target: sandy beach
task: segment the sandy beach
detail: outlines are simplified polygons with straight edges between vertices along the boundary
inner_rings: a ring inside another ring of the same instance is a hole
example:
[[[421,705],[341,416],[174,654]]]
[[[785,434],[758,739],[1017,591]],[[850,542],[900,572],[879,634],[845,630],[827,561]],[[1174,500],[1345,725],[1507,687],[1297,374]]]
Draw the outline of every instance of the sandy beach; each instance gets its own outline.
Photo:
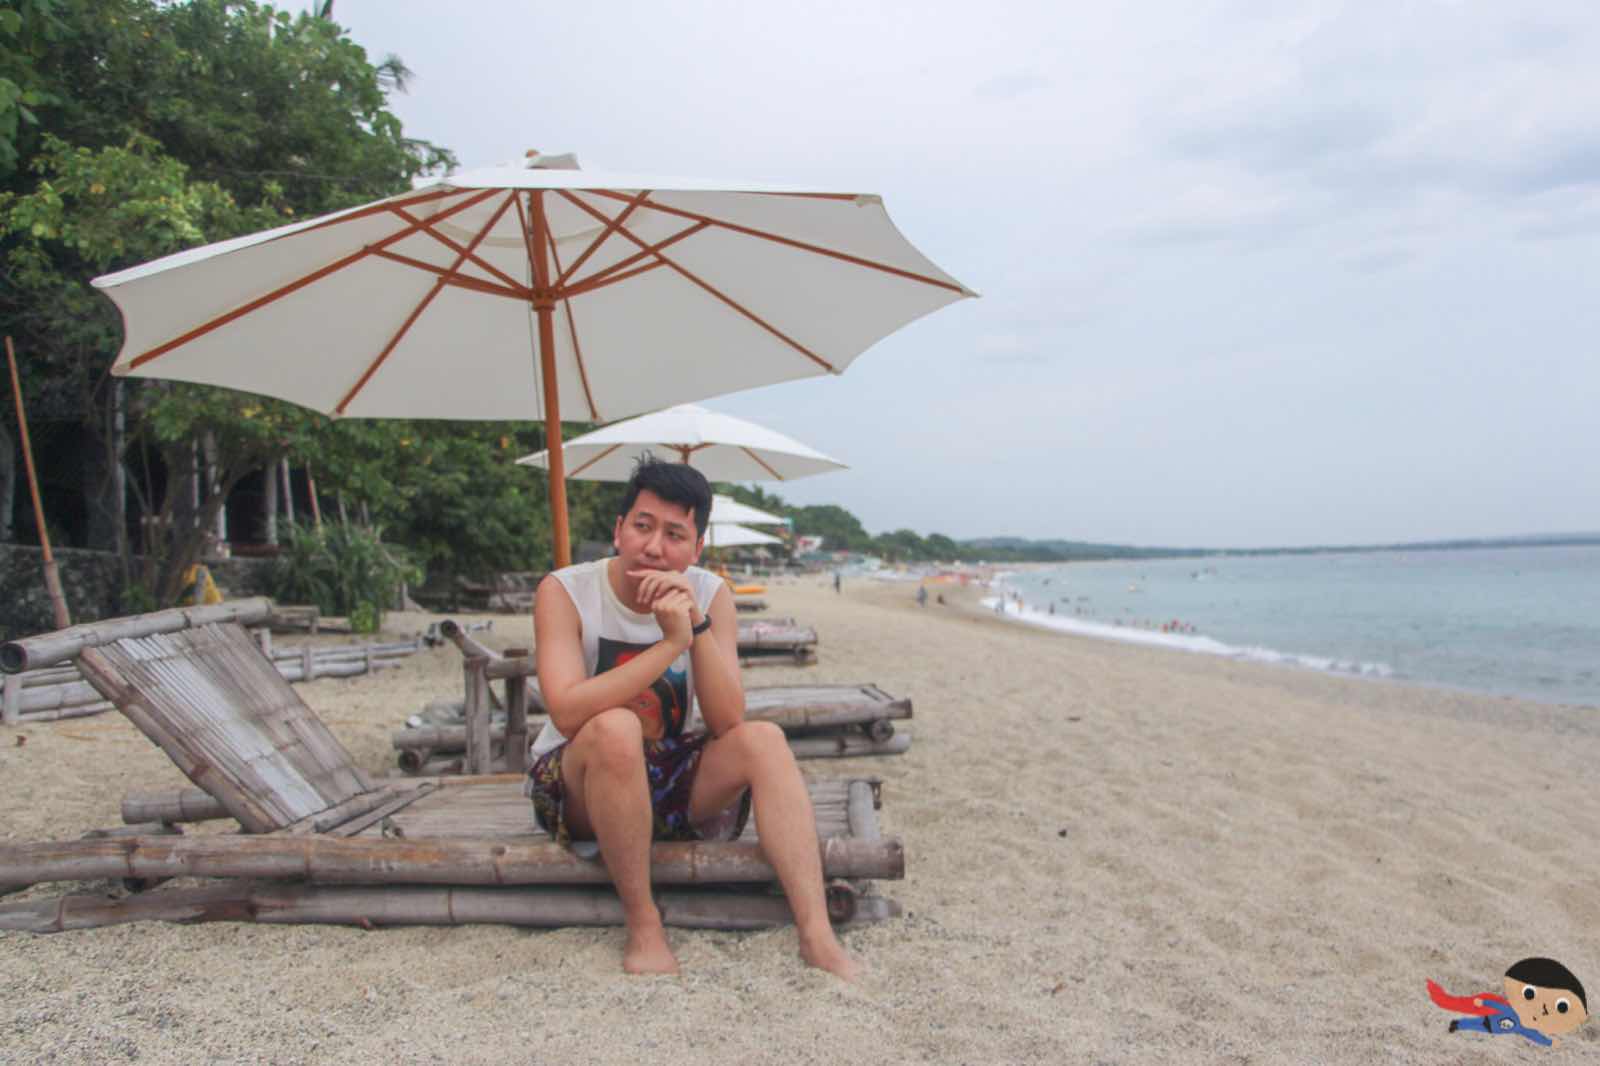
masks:
[[[1506,966],[1527,955],[1554,956],[1600,993],[1600,711],[1341,677],[1039,632],[994,619],[963,592],[918,609],[913,586],[846,581],[843,596],[815,579],[771,586],[770,608],[818,627],[820,664],[747,671],[748,684],[870,681],[915,701],[914,744],[903,757],[803,762],[807,774],[881,776],[884,828],[907,844],[908,878],[885,886],[905,916],[849,932],[845,941],[869,971],[850,987],[801,967],[792,928],[754,934],[671,931],[683,977],[633,980],[619,973],[621,930],[411,929],[142,924],[47,936],[0,932],[0,1062],[645,1063],[691,1054],[695,1062],[1235,1063],[1583,1061],[1600,1047],[1600,1022],[1547,1053],[1516,1037],[1452,1035],[1423,988],[1430,977],[1456,994],[1495,989]],[[0,798],[6,842],[66,838],[115,823],[125,791],[186,784],[165,757],[117,714],[0,732]],[[445,646],[379,675],[296,686],[366,770],[383,774],[394,764],[387,734],[429,700],[460,694],[460,656]],[[496,615],[486,644],[526,646],[529,621]],[[396,613],[385,628],[414,635],[429,618]],[[40,887],[16,898],[112,887],[103,883]]]

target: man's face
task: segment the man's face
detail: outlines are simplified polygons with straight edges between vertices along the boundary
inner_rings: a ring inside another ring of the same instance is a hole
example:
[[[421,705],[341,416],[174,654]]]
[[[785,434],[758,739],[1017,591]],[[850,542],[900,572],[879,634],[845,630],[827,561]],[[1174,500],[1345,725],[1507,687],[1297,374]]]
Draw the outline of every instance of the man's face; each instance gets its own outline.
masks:
[[[701,548],[701,539],[697,532],[692,508],[667,502],[648,490],[641,490],[629,512],[618,518],[614,532],[614,544],[626,571],[645,569],[683,571],[698,560]]]
[[[1577,1029],[1587,1018],[1586,1010],[1574,992],[1568,990],[1547,988],[1506,977],[1503,982],[1505,998],[1511,1003],[1522,1025],[1552,1037],[1565,1035]]]

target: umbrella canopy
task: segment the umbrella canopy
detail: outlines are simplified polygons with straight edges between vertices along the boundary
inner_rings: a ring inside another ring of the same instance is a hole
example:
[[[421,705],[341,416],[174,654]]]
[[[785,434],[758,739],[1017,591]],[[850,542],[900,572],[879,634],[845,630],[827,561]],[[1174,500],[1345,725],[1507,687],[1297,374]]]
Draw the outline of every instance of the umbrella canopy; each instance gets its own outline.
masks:
[[[792,438],[741,419],[686,404],[618,423],[568,441],[561,447],[567,477],[591,480],[626,481],[638,457],[646,453],[676,453],[672,456],[691,465],[713,481],[789,480],[842,469],[846,466]],[[520,464],[548,467],[548,450],[519,458]]]
[[[971,293],[902,238],[876,196],[789,187],[583,172],[571,156],[531,156],[521,164],[466,171],[363,207],[188,251],[94,280],[122,312],[126,338],[112,373],[186,380],[274,396],[335,415],[488,420],[544,418],[550,448],[560,445],[560,419],[603,421],[690,400],[844,368],[860,353],[893,330]],[[567,563],[565,496],[559,459],[550,470],[557,564]]]
[[[715,493],[709,521],[712,525],[732,523],[745,524],[787,525],[788,520],[783,517],[763,511],[740,502],[728,496]]]
[[[705,542],[706,548],[726,548],[755,545],[782,544],[780,538],[734,523],[714,523],[708,527]]]

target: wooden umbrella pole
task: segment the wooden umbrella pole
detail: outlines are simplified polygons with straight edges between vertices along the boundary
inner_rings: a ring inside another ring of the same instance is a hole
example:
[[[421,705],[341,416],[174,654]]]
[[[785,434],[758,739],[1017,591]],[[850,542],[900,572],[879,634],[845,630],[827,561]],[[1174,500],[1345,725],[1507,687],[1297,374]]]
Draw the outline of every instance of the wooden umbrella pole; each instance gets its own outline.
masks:
[[[540,367],[543,388],[554,562],[554,569],[569,567],[571,559],[557,376],[555,359],[554,318],[555,291],[550,284],[550,265],[546,257],[545,246],[548,239],[548,223],[544,209],[543,190],[530,192],[531,243],[529,248],[535,293],[533,304],[538,324]]]
[[[53,555],[46,526],[31,447],[22,394],[12,339],[8,334],[5,341],[25,463],[42,550],[45,582],[51,599],[55,624],[59,629],[70,626],[71,622],[57,568]]]

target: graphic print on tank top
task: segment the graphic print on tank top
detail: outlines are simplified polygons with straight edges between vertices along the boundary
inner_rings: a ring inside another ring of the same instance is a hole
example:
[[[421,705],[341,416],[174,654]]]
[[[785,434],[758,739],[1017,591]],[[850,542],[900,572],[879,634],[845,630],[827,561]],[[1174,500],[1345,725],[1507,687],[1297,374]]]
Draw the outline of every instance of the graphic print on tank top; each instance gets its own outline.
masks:
[[[642,721],[644,738],[648,740],[680,736],[683,730],[688,710],[687,672],[674,666],[626,704]],[[618,641],[602,636],[598,639],[597,673],[603,673],[627,662],[654,645]]]

